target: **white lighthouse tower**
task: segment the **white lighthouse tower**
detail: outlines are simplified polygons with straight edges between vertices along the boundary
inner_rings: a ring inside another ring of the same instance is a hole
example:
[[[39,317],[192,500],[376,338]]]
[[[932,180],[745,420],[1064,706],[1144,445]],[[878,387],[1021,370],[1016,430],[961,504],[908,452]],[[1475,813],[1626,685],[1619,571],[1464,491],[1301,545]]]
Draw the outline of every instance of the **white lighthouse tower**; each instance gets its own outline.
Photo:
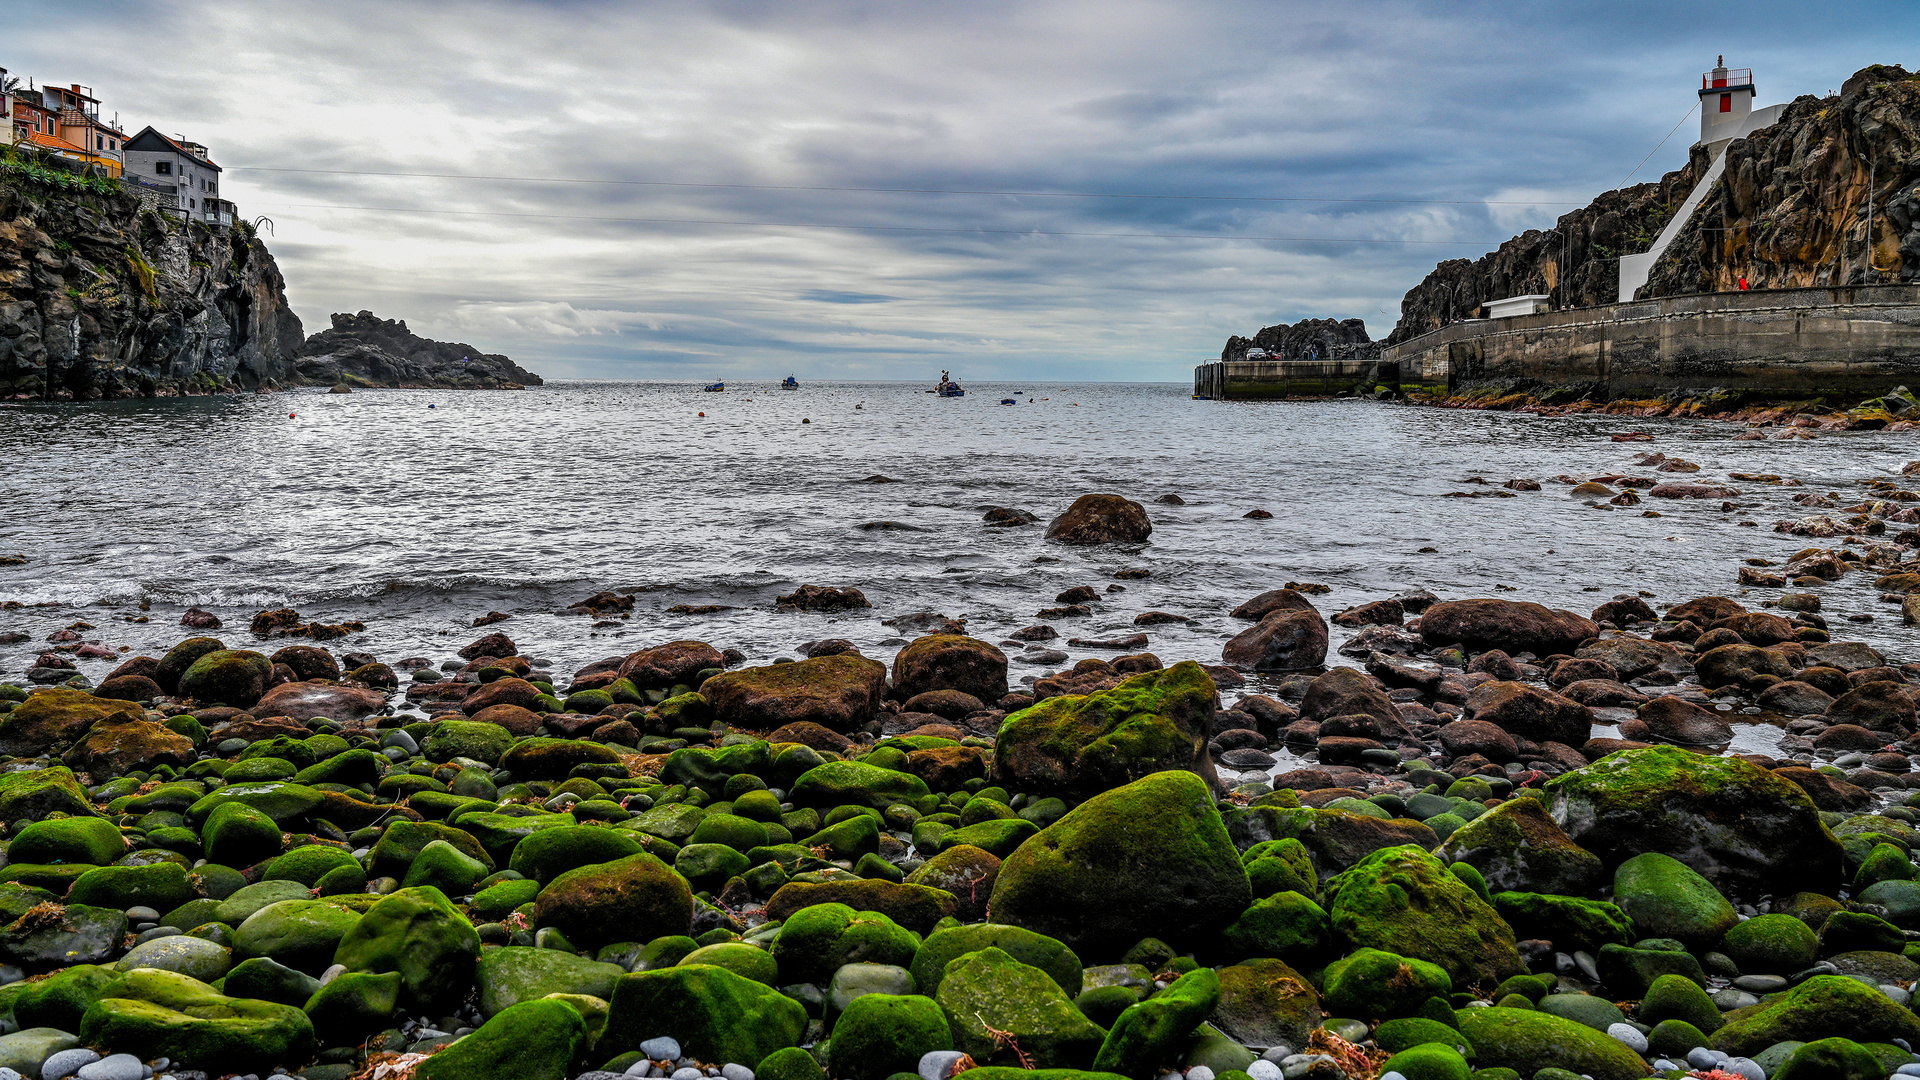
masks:
[[[1740,136],[1751,113],[1756,93],[1751,69],[1728,69],[1721,55],[1714,69],[1702,75],[1702,85],[1698,92],[1701,106],[1700,142],[1708,148],[1710,155],[1717,154],[1721,147],[1716,145]]]

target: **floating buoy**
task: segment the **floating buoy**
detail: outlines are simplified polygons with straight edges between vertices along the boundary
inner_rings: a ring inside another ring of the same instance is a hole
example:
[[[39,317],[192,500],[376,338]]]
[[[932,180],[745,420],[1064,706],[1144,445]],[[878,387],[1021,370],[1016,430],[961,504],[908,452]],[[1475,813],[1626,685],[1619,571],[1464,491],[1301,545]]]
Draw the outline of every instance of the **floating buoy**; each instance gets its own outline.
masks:
[[[703,411],[698,413],[699,417],[703,418],[705,417],[705,413]]]
[[[803,424],[810,424],[810,419],[804,417],[801,422]]]
[[[296,418],[296,414],[294,413],[289,413],[289,418],[292,419]]]
[[[437,407],[435,404],[430,403],[428,407],[431,410]]]

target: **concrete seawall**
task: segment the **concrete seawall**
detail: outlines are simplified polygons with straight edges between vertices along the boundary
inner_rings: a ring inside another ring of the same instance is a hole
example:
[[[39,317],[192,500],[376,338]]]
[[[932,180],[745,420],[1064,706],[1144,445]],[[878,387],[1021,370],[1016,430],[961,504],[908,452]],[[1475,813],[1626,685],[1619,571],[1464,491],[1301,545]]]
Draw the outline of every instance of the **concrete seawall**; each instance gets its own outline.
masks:
[[[1457,323],[1386,348],[1380,363],[1397,368],[1403,382],[1451,390],[1482,380],[1531,380],[1550,385],[1584,385],[1612,397],[1650,396],[1678,390],[1736,389],[1792,395],[1828,392],[1876,396],[1900,384],[1920,386],[1920,285],[1875,285],[1787,289],[1672,296],[1566,311]]]
[[[1402,371],[1398,365],[1370,357],[1349,359],[1216,361],[1195,366],[1194,396],[1223,400],[1261,400],[1306,397],[1327,397],[1345,393],[1365,393],[1379,386],[1402,390]]]

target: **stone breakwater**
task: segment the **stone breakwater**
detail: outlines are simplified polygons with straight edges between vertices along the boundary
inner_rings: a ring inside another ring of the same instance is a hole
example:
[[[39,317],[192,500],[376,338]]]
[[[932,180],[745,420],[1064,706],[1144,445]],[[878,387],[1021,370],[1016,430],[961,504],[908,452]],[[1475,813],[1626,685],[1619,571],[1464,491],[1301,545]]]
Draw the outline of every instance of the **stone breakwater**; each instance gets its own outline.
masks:
[[[1010,684],[1006,651],[1054,637],[1043,623],[990,643],[933,612],[894,620],[913,639],[886,658],[823,639],[760,667],[723,643],[677,640],[557,672],[495,629],[447,655],[380,658],[339,645],[356,630],[266,610],[237,634],[190,610],[182,623],[206,631],[89,684],[70,667],[79,634],[56,635],[23,686],[1,686],[0,1067],[37,1077],[221,1076],[287,1070],[305,1078],[858,1080],[1099,1076],[1201,1080],[1626,1080],[1651,1075],[1789,1080],[1918,1071],[1916,822],[1920,665],[1831,637],[1810,594],[1783,594],[1767,612],[1712,594],[1657,610],[1628,593],[1583,614],[1516,600],[1401,593],[1323,615],[1303,584],[1248,598],[1217,665],[1127,653]],[[1048,528],[1060,543],[1138,543],[1152,528],[1138,503],[1089,495]],[[1865,561],[1847,550],[1797,556],[1794,577],[1825,581]],[[792,607],[865,607],[857,588],[798,589]],[[1768,754],[1728,752],[1747,728],[1775,733]],[[603,592],[578,606],[602,614],[623,598]],[[1329,624],[1356,631],[1329,656]]]

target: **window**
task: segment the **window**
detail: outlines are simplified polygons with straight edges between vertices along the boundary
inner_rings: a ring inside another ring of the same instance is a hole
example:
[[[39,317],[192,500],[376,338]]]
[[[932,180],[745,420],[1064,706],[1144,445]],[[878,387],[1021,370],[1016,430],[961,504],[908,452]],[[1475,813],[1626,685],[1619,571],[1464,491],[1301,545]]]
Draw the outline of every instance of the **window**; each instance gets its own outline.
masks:
[[[1732,94],[1721,94],[1719,101],[1719,111],[1723,113],[1728,113],[1732,111]]]
[[[162,160],[154,162],[155,171],[157,175],[170,175],[172,172],[172,162]]]
[[[196,204],[194,199],[190,198],[189,201],[189,205],[190,209],[196,209]]]

